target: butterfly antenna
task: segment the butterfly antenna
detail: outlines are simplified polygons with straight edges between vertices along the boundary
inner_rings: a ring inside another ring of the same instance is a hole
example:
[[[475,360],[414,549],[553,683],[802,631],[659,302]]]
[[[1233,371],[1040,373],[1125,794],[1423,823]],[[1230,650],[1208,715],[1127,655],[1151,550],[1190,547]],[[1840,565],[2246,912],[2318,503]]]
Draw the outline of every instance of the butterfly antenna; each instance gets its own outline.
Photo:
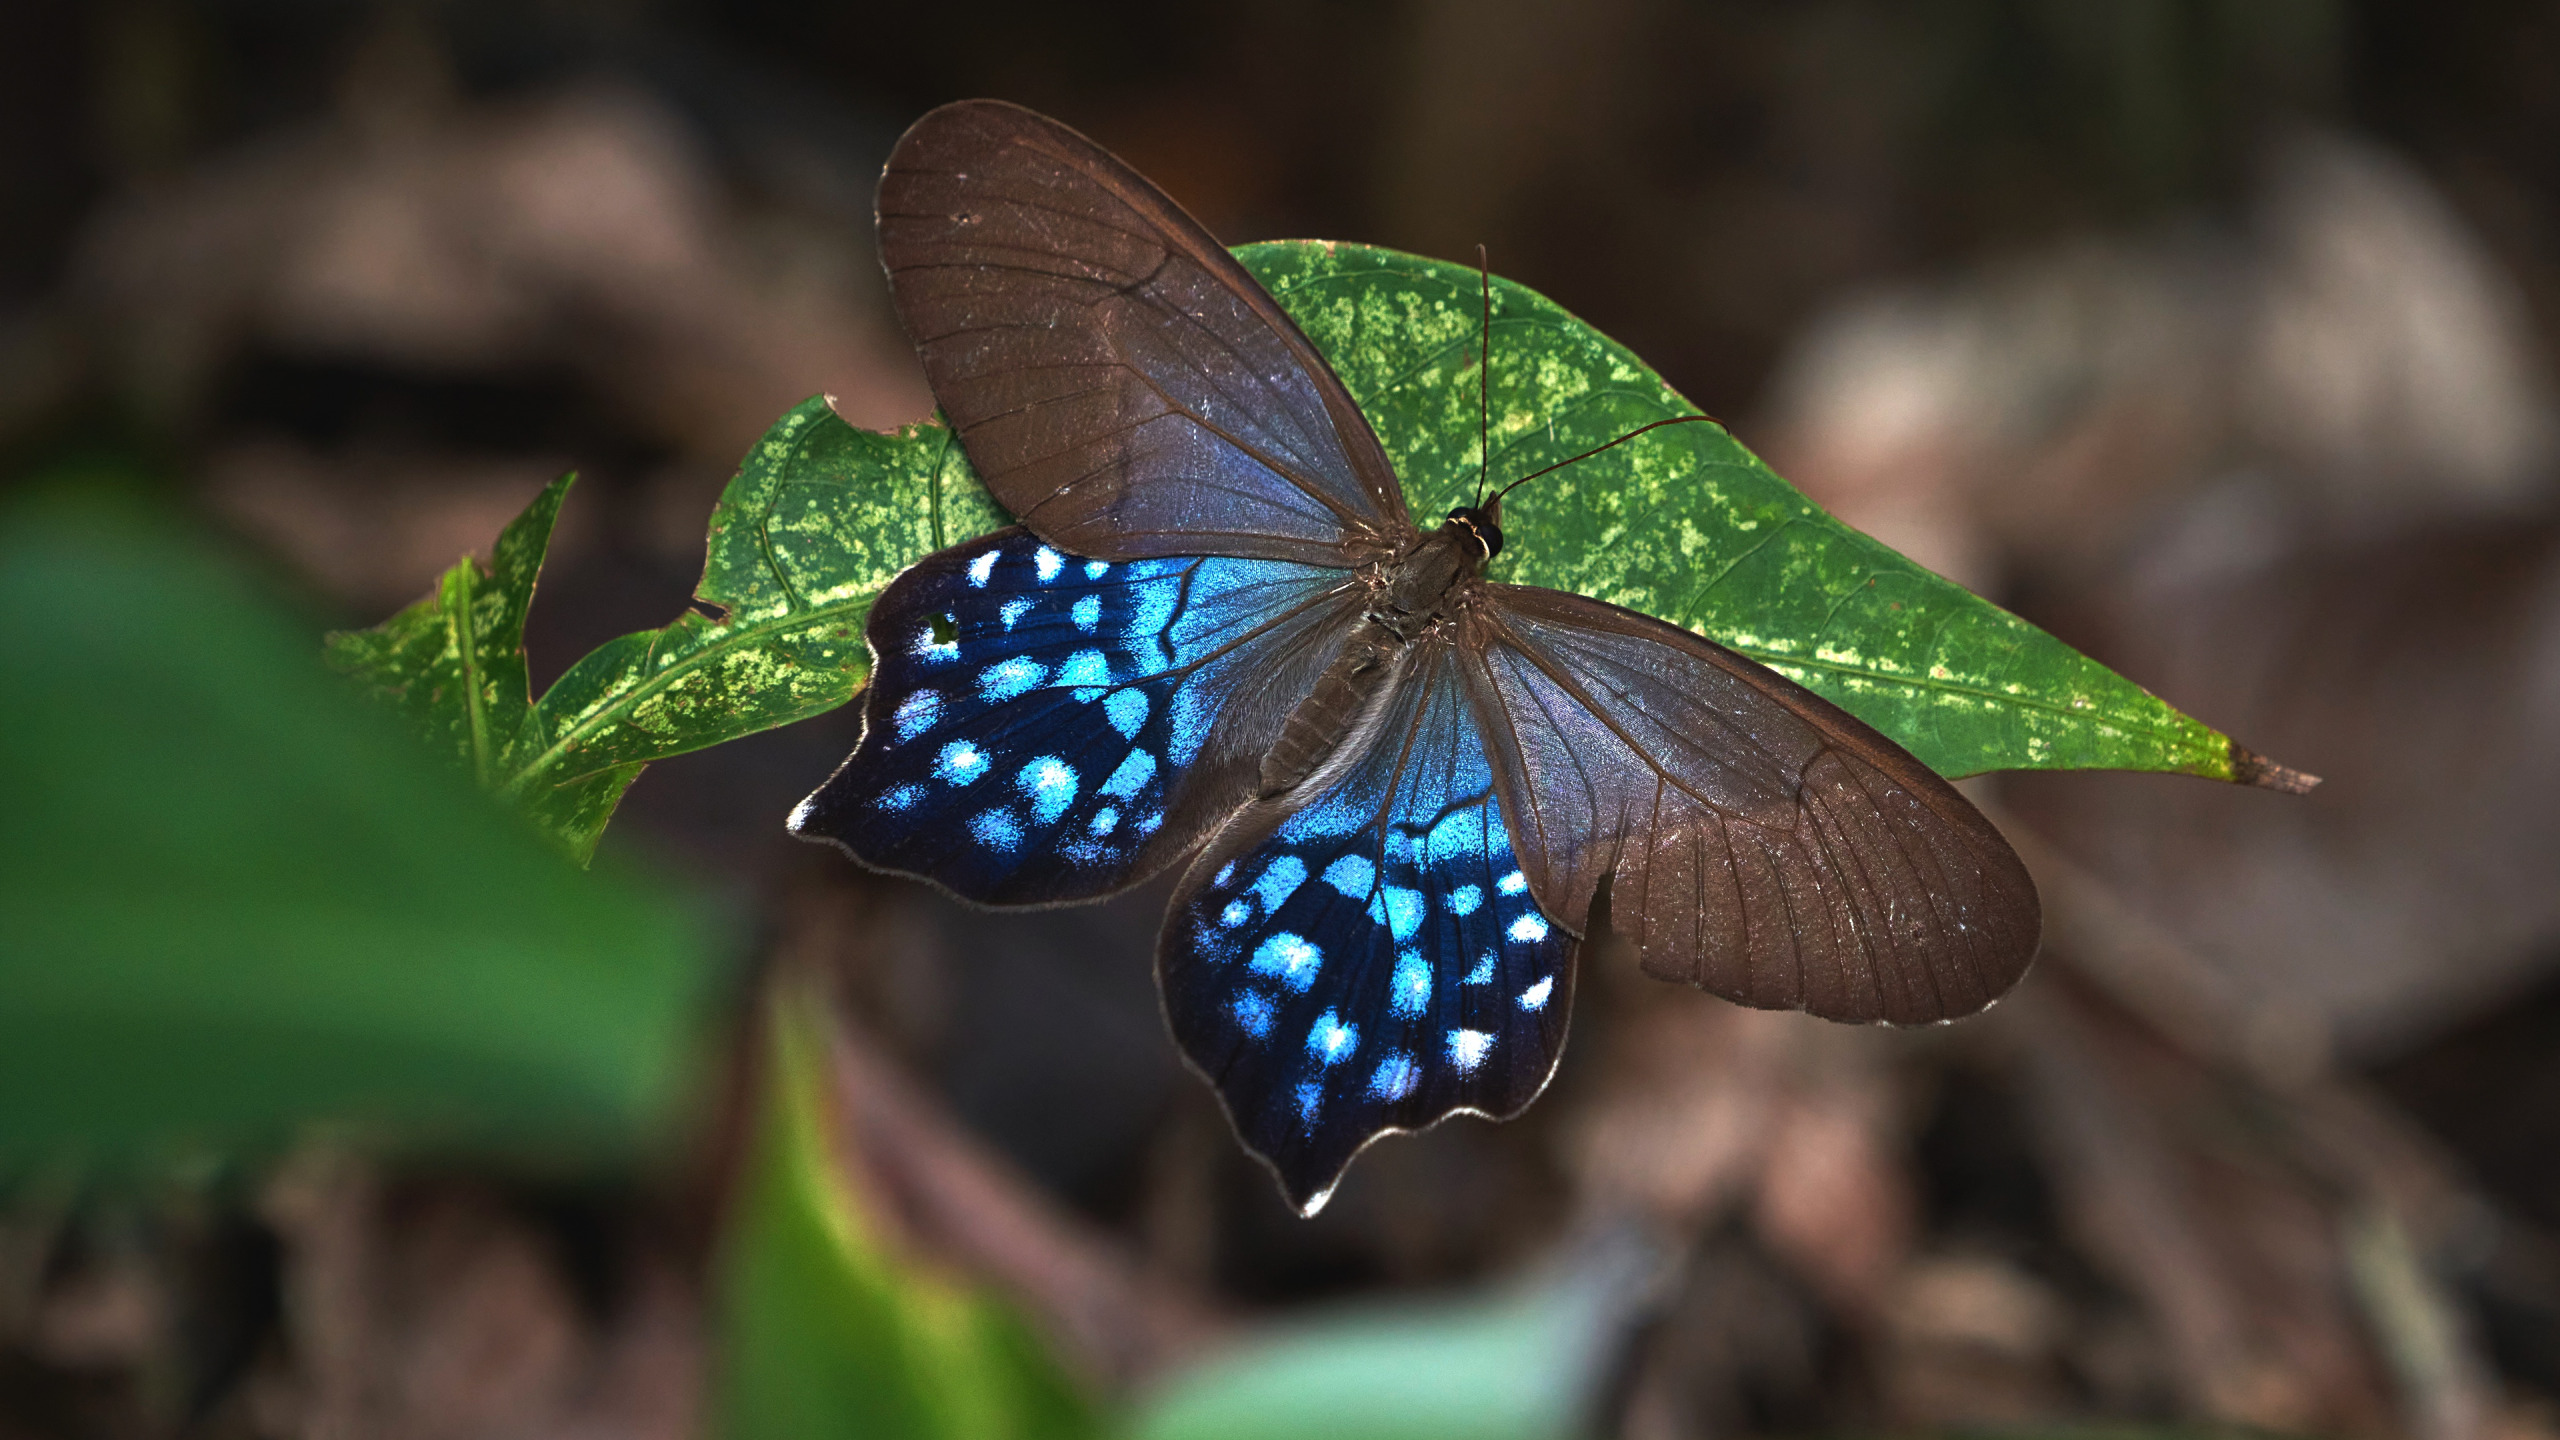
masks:
[[[1488,255],[1485,245],[1479,244],[1479,265],[1482,288],[1482,333],[1479,362],[1480,380],[1480,451],[1479,482],[1473,503],[1480,507],[1489,481],[1490,444],[1489,440],[1490,334],[1492,302]]]
[[[1698,414],[1673,417],[1648,423],[1597,447],[1515,479],[1496,492],[1493,498],[1495,505],[1513,489],[1527,482],[1597,455],[1652,431],[1670,426],[1692,423],[1721,423],[1710,415]]]

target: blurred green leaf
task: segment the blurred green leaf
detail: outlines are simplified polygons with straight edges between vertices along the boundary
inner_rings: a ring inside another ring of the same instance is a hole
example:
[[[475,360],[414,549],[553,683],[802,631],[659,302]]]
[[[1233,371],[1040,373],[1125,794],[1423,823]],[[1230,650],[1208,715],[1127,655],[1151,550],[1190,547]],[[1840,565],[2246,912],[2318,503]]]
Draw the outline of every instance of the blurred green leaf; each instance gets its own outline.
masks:
[[[719,1343],[721,1432],[730,1440],[798,1440],[821,1436],[877,1437],[881,1440],[1018,1440],[1099,1435],[1094,1414],[1010,1305],[893,1252],[837,1156],[826,1082],[824,1021],[815,1003],[799,1000],[777,1005],[761,1120],[744,1190],[735,1203],[721,1261],[722,1321]]]
[[[580,1151],[630,1142],[656,1123],[683,1088],[711,948],[701,918],[634,882],[568,867],[523,824],[438,766],[313,661],[306,627],[262,594],[227,557],[164,519],[118,503],[48,491],[0,510],[0,712],[10,719],[0,772],[0,906],[0,1163],[260,1145],[320,1116],[417,1135]]]
[[[818,714],[851,698],[868,669],[861,629],[871,600],[900,569],[926,553],[1006,524],[944,429],[928,423],[885,435],[854,430],[815,398],[789,412],[752,450],[712,517],[700,612],[599,647],[528,705],[518,644],[540,554],[565,483],[552,487],[503,537],[487,571],[466,559],[424,600],[373,630],[332,638],[332,656],[495,787],[518,798],[579,857],[590,855],[622,792],[646,763]],[[2252,759],[2221,735],[2039,630],[1828,517],[1715,424],[1661,430],[1524,486],[1506,504],[1507,547],[1494,576],[1589,594],[1682,624],[1768,664],[1851,710],[1951,777],[1999,769],[2115,768],[2249,779]],[[1469,498],[1478,474],[1479,276],[1472,269],[1371,247],[1282,241],[1236,251],[1322,348],[1372,421],[1424,522]],[[1492,478],[1498,483],[1595,448],[1653,420],[1699,413],[1626,350],[1528,289],[1495,280]]]
[[[1607,1368],[1651,1279],[1660,1256],[1638,1237],[1622,1234],[1584,1247],[1559,1274],[1490,1295],[1435,1304],[1375,1305],[1275,1328],[1260,1339],[1177,1377],[1143,1410],[1134,1431],[1139,1440],[1301,1440],[1309,1436],[1356,1437],[1360,1440],[1552,1440],[1587,1433],[1600,1401]]]

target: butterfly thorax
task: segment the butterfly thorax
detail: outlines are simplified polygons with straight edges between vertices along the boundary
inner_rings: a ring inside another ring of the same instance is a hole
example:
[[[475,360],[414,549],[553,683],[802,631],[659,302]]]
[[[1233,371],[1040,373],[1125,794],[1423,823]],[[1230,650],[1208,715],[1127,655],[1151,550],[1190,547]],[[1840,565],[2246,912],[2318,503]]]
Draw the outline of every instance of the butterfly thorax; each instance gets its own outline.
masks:
[[[1502,535],[1495,517],[1482,510],[1463,508],[1452,512],[1439,530],[1426,536],[1387,567],[1367,618],[1391,631],[1400,641],[1410,641],[1444,615],[1449,597],[1477,575],[1502,546]]]
[[[1495,517],[1482,510],[1462,509],[1387,566],[1377,578],[1371,604],[1308,695],[1291,714],[1261,767],[1260,793],[1266,797],[1284,794],[1312,779],[1375,714],[1395,678],[1400,657],[1411,643],[1448,616],[1454,598],[1477,579],[1484,565],[1501,549],[1502,537]]]

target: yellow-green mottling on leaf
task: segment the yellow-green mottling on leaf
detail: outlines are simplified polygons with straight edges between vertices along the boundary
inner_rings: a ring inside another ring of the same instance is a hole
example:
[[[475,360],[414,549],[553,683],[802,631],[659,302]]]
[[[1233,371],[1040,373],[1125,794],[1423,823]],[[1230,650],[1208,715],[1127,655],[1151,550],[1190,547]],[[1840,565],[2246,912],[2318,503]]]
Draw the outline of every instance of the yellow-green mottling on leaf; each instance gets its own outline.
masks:
[[[520,639],[539,564],[569,479],[554,482],[503,535],[486,570],[465,557],[430,595],[373,629],[331,636],[331,661],[402,712],[436,747],[460,757],[486,785],[516,799],[581,862],[591,855],[622,794],[647,763],[814,716],[849,700],[868,671],[862,629],[870,601],[895,573],[926,553],[1004,522],[941,428],[921,425],[885,435],[850,428],[816,397],[786,414],[751,450],[712,515],[699,602],[717,615],[690,610],[666,627],[619,637],[582,658],[536,701],[530,701]]]
[[[568,481],[550,487],[502,536],[488,569],[464,559],[427,598],[372,630],[331,637],[331,656],[493,787],[517,798],[580,858],[590,854],[623,791],[646,763],[819,714],[851,699],[868,670],[862,628],[872,597],[915,558],[1006,523],[944,428],[928,422],[883,435],[850,428],[818,398],[791,410],[751,451],[712,516],[700,612],[612,642],[583,658],[537,701],[526,699],[520,633],[542,551]],[[1505,501],[1506,546],[1493,578],[1580,592],[1677,622],[1771,666],[1856,713],[1949,777],[2002,769],[2142,769],[2267,782],[2264,765],[2221,735],[2029,624],[1832,519],[1713,423],[1668,427],[1528,484]],[[1326,242],[1272,242],[1235,251],[1322,349],[1375,427],[1424,526],[1473,494],[1480,451],[1475,356],[1483,314],[1477,271],[1384,249]],[[1628,351],[1526,287],[1494,280],[1491,475],[1497,484],[1599,446],[1651,421],[1699,412]]]

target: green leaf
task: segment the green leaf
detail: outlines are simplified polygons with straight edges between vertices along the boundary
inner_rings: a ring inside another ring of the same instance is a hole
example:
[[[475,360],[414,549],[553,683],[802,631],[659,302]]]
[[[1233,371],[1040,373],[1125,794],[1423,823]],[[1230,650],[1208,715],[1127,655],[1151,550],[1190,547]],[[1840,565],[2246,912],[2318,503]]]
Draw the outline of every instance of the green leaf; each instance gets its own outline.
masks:
[[[820,1006],[804,998],[777,1004],[763,1110],[748,1177],[722,1248],[719,1407],[727,1440],[802,1440],[818,1435],[910,1440],[1095,1436],[1101,1429],[1092,1411],[1009,1304],[896,1253],[883,1239],[865,1198],[846,1185],[847,1168],[837,1159],[825,1081],[825,1023]]]
[[[1587,1246],[1576,1264],[1549,1279],[1481,1296],[1431,1303],[1368,1306],[1273,1328],[1249,1344],[1178,1377],[1150,1400],[1135,1426],[1138,1440],[1291,1440],[1317,1435],[1384,1440],[1547,1440],[1586,1433],[1627,1321],[1661,1257],[1630,1236],[1621,1243]]]
[[[898,572],[925,554],[1004,522],[941,429],[919,426],[886,435],[854,430],[817,397],[789,412],[754,448],[712,515],[705,573],[695,597],[719,617],[689,612],[662,630],[625,636],[585,656],[540,699],[523,765],[505,787],[590,849],[612,808],[580,789],[610,779],[614,796],[645,763],[821,714],[849,700],[868,672],[862,628],[871,600]]]
[[[508,529],[487,572],[465,558],[428,597],[373,629],[331,636],[331,659],[401,711],[434,747],[469,759],[485,783],[518,801],[582,861],[591,855],[621,796],[647,763],[807,718],[845,703],[868,673],[862,626],[872,599],[898,571],[926,553],[1005,523],[941,428],[923,425],[884,435],[852,429],[816,397],[791,410],[751,451],[711,517],[705,573],[695,593],[700,606],[664,628],[623,636],[584,656],[534,704],[523,703],[522,619],[566,480],[554,484]],[[485,747],[477,739],[484,729],[507,738]]]
[[[266,1145],[316,1117],[424,1140],[498,1144],[533,1154],[606,1152],[655,1132],[688,1081],[712,949],[702,917],[627,876],[580,873],[313,662],[306,625],[261,594],[222,553],[145,510],[49,495],[0,512],[0,708],[11,728],[0,762],[0,901],[0,1166],[70,1155],[102,1160]]]
[[[1715,424],[1671,426],[1522,486],[1504,504],[1505,549],[1493,578],[1584,593],[1683,625],[1765,663],[1850,710],[1950,777],[2001,769],[2113,768],[2234,778],[2231,742],[2043,632],[1830,518]],[[1476,354],[1484,316],[1478,271],[1372,247],[1294,242],[1242,247],[1237,253],[1330,359],[1394,460],[1416,517],[1427,525],[1474,493],[1481,454]],[[1497,485],[1592,449],[1657,419],[1700,413],[1631,353],[1532,290],[1494,280],[1491,480]]]
[[[590,854],[621,793],[645,763],[821,713],[851,698],[867,672],[861,629],[873,596],[913,559],[1006,523],[943,428],[926,423],[886,435],[853,430],[815,398],[792,411],[753,449],[714,513],[700,601],[712,611],[619,639],[584,658],[508,731],[522,661],[511,657],[559,486],[511,527],[486,575],[464,561],[432,596],[373,631],[334,639],[333,654],[584,856]],[[1667,427],[1525,485],[1507,500],[1497,578],[1582,592],[1682,624],[1768,664],[1849,709],[1950,777],[1992,770],[2101,768],[2179,772],[2291,788],[2301,782],[2038,629],[1829,518],[1714,423]],[[1474,493],[1480,455],[1476,353],[1482,312],[1476,271],[1383,249],[1321,242],[1277,242],[1236,251],[1328,356],[1373,423],[1425,524]],[[1491,477],[1498,484],[1605,444],[1653,420],[1699,413],[1624,348],[1521,285],[1495,280]]]
[[[494,787],[518,770],[532,708],[523,641],[523,628],[552,529],[574,476],[564,476],[548,485],[500,535],[487,568],[466,556],[445,573],[429,595],[371,630],[332,634],[325,645],[330,665],[353,677],[427,739],[433,749],[454,755],[483,786]]]

